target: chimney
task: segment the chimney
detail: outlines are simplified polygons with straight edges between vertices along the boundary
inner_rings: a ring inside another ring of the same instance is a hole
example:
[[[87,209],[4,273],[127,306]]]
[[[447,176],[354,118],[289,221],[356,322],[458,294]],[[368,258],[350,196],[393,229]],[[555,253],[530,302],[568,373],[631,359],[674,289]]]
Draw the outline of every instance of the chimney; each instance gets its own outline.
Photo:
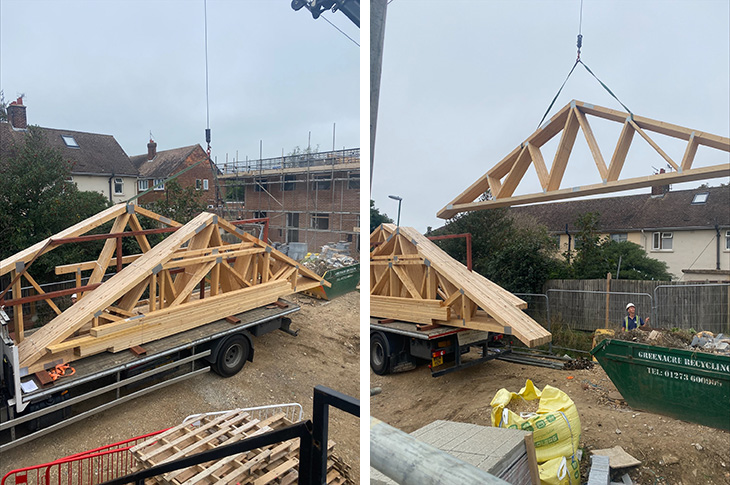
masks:
[[[152,161],[156,156],[156,152],[157,144],[151,138],[150,141],[147,146],[148,148],[148,161]]]
[[[22,96],[17,99],[17,100],[10,103],[7,107],[7,117],[10,124],[13,128],[18,129],[27,129],[26,107],[22,103]]]
[[[651,189],[651,195],[654,196],[662,196],[670,190],[670,185],[666,184],[668,185],[653,185]],[[664,174],[665,172],[665,168],[664,170],[663,168],[659,170],[659,174]]]

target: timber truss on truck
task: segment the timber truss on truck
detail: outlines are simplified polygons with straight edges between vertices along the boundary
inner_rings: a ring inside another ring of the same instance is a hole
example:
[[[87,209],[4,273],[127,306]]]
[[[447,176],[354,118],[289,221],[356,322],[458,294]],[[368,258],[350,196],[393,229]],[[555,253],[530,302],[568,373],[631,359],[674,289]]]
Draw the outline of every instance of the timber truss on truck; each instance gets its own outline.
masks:
[[[67,425],[83,417],[69,417],[69,406],[108,392],[115,402],[95,408],[94,413],[170,383],[213,369],[224,377],[234,376],[253,355],[253,338],[279,328],[291,334],[289,315],[300,308],[279,298],[293,293],[331,284],[277,250],[218,216],[204,212],[183,225],[135,205],[119,204],[111,207],[0,262],[0,276],[9,275],[9,285],[0,294],[0,356],[3,364],[0,374],[0,451],[46,433],[60,420]],[[63,244],[87,244],[93,241],[104,241],[97,259],[55,266],[56,275],[75,274],[75,287],[47,292],[30,274],[34,261]],[[186,364],[190,366],[187,374],[143,389],[152,379],[177,371]],[[36,312],[38,302],[45,302],[52,311],[50,321],[44,322]],[[150,236],[168,234],[154,245]],[[122,245],[122,238],[135,239],[135,244]],[[142,229],[145,217],[153,229]],[[73,293],[79,300],[68,305]]]

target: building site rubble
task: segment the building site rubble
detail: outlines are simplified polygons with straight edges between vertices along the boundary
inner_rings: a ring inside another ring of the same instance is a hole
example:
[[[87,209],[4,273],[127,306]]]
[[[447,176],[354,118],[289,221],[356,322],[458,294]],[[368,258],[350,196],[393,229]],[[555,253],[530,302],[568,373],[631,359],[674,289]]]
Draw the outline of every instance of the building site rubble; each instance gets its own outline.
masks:
[[[349,255],[349,249],[350,243],[340,243],[330,245],[324,245],[319,253],[309,253],[300,261],[306,268],[321,276],[330,270],[336,269],[351,265],[356,264],[357,260]]]

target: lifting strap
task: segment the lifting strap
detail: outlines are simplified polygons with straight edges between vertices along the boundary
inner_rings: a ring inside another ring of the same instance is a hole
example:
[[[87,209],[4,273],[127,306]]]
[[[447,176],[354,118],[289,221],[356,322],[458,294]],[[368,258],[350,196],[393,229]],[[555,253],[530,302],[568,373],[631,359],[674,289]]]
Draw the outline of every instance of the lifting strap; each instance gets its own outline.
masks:
[[[619,104],[633,117],[633,113],[627,108],[609,88],[606,84],[601,81],[588,67],[580,58],[583,38],[582,33],[582,12],[583,2],[581,0],[580,15],[579,32],[577,36],[577,58],[564,82],[563,83],[547,109],[537,127],[539,129],[559,96],[563,88],[574,71],[575,67],[580,63]]]

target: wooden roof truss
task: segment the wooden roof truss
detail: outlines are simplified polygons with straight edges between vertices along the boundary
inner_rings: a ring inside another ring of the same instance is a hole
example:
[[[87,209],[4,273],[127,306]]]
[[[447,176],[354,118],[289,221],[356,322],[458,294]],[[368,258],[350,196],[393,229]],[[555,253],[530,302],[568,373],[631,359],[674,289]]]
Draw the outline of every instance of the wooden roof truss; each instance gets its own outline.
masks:
[[[551,338],[550,333],[520,310],[528,307],[525,302],[482,276],[470,271],[413,228],[383,224],[371,234],[370,287],[370,298],[371,316],[425,324],[437,324],[514,335],[528,346],[536,346],[548,342]]]
[[[22,303],[13,305],[13,300],[4,302],[14,308],[15,334],[21,365],[35,372],[60,361],[67,362],[103,351],[119,351],[193,328],[216,320],[271,303],[288,294],[329,284],[320,277],[270,246],[215,215],[203,212],[184,226],[137,206],[119,204],[1,262],[0,275],[11,273],[14,300],[19,294],[22,278],[31,284],[57,315],[53,320],[26,336],[22,319]],[[112,220],[111,234],[120,234],[128,227],[133,231],[142,231],[138,215],[142,215],[177,229],[155,246],[151,246],[145,235],[135,235],[142,253],[122,256],[118,272],[107,275],[107,267],[118,264],[117,238],[106,240],[97,260],[64,265],[56,268],[56,274],[75,273],[81,299],[63,312],[51,296],[47,296],[27,271],[34,259],[56,247],[54,240],[81,235]],[[238,243],[224,243],[222,233],[229,233]],[[82,272],[89,274],[88,284],[81,286]]]
[[[437,217],[448,219],[461,212],[540,202],[627,190],[651,186],[730,176],[730,162],[704,167],[692,168],[698,147],[702,145],[730,153],[730,139],[635,115],[573,100],[502,160],[438,212]],[[637,132],[675,171],[647,176],[620,180],[620,175],[633,139]],[[602,182],[590,185],[560,189],[568,161],[579,130],[583,132]],[[623,124],[615,149],[607,164],[595,138],[587,115]],[[674,160],[649,136],[648,131],[687,141],[686,149],[681,160]],[[530,165],[534,165],[543,193],[512,196]],[[541,147],[560,132],[561,136],[550,170],[546,165]],[[492,201],[474,201],[491,188]]]

